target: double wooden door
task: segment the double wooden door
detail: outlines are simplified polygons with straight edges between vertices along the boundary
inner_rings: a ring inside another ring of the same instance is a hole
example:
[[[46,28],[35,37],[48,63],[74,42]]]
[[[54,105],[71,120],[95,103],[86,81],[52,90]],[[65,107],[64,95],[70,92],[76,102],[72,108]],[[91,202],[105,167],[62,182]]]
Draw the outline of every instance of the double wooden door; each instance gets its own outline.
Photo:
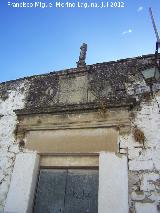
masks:
[[[40,171],[38,183],[35,200],[33,213],[37,213],[98,213],[98,170],[74,169],[41,169]]]

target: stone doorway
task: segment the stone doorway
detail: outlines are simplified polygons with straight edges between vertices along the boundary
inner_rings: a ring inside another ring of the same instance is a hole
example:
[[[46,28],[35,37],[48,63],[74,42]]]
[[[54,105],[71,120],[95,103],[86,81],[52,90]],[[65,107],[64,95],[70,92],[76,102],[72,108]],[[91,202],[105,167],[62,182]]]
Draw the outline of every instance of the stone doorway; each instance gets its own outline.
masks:
[[[39,177],[37,187],[35,198],[34,208],[33,212],[36,213],[75,213],[98,213],[98,174],[98,170],[94,169],[40,169]]]

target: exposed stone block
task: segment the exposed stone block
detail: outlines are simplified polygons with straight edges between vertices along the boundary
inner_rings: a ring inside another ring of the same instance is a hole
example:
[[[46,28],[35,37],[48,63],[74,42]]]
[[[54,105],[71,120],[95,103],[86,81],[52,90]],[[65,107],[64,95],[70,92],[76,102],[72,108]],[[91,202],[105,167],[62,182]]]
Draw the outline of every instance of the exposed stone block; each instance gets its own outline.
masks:
[[[133,193],[132,191],[131,198],[132,200],[137,201],[141,201],[145,199],[145,195],[143,191],[134,191]]]
[[[152,160],[145,161],[133,160],[131,161],[129,161],[129,170],[134,171],[138,171],[145,170],[149,171],[147,170],[152,171],[154,169],[154,165]]]
[[[155,204],[147,203],[143,203],[137,202],[135,205],[136,213],[157,213],[157,208]]]
[[[129,190],[129,194],[131,194],[131,192],[139,189],[140,187],[140,178],[138,174],[139,173],[134,172],[130,172],[129,170],[128,179],[128,184]]]
[[[120,149],[120,154],[127,154],[127,149]]]
[[[130,160],[133,159],[138,158],[141,154],[142,148],[135,148],[133,149],[129,149],[128,152],[128,157]]]
[[[152,172],[150,173],[142,173],[141,178],[141,190],[146,191],[151,191],[155,190],[155,186],[156,182],[158,184],[160,176],[159,174]]]

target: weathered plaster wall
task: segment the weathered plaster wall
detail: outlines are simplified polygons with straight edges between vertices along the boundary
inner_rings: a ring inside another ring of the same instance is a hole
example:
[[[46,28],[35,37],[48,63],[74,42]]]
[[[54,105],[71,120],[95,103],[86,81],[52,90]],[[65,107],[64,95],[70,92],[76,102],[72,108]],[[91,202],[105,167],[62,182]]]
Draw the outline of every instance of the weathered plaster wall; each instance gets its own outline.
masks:
[[[24,80],[25,81],[18,81],[8,85],[3,85],[3,89],[4,87],[5,89],[3,93],[1,88],[0,99],[0,211],[3,209],[5,200],[7,195],[10,183],[11,175],[13,168],[16,154],[19,153],[19,148],[17,144],[16,143],[14,132],[16,128],[17,121],[17,117],[15,113],[12,111],[15,109],[20,109],[24,107],[25,94],[28,87],[28,81]]]
[[[160,101],[160,97],[158,93],[153,99],[149,101],[141,102],[139,109],[132,111],[136,117],[132,121],[132,129],[130,135],[125,135],[120,137],[120,147],[121,152],[125,152],[125,150],[128,155],[129,175],[129,196],[130,212],[144,213],[149,212],[155,213],[160,211],[160,104],[159,106]],[[133,133],[135,125],[144,133],[145,138],[144,142],[136,142]]]
[[[39,118],[33,118],[31,113],[28,117],[32,121],[34,126],[36,121],[38,126],[41,122],[42,115],[44,117],[47,110],[60,109],[64,108],[62,119],[66,116],[69,116],[69,109],[67,104],[79,104],[79,107],[84,109],[78,113],[85,113],[85,107],[81,105],[95,100],[98,101],[104,100],[108,102],[106,106],[101,106],[102,112],[107,114],[103,108],[107,107],[111,103],[112,107],[117,104],[124,104],[129,103],[128,98],[134,98],[140,102],[140,107],[137,107],[130,111],[131,121],[131,131],[127,130],[127,134],[122,135],[123,131],[120,131],[121,136],[119,138],[120,152],[128,156],[129,175],[129,200],[130,212],[144,213],[149,212],[155,213],[160,211],[160,134],[160,115],[159,110],[160,97],[158,94],[149,100],[142,99],[149,97],[149,87],[147,87],[143,78],[139,71],[145,67],[152,67],[154,62],[154,55],[135,59],[129,59],[118,62],[102,63],[89,66],[85,68],[65,70],[57,74],[51,73],[46,75],[36,76],[3,84],[0,84],[0,211],[3,210],[9,186],[16,155],[20,152],[19,148],[14,137],[17,123],[17,116],[13,110],[24,109],[25,112],[32,113],[37,110]],[[145,139],[144,144],[135,141],[132,131],[136,124],[144,133]],[[50,122],[52,118],[48,112],[46,119]],[[154,91],[160,89],[160,85],[156,84]],[[87,108],[94,108],[94,103]],[[73,106],[72,111],[75,111]],[[60,118],[57,115],[57,120]],[[117,123],[121,121],[119,119]]]

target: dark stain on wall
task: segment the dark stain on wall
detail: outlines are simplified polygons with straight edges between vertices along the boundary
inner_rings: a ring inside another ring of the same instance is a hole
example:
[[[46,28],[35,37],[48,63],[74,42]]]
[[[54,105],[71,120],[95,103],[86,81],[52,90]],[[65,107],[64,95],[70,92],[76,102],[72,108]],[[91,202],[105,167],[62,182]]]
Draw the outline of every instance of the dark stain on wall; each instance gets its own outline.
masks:
[[[111,103],[112,105],[117,104],[128,103],[128,100],[137,98],[135,96],[141,96],[146,90],[147,85],[142,86],[141,82],[144,82],[143,75],[142,77],[141,71],[147,68],[155,67],[155,55],[147,55],[141,57],[125,59],[123,60],[100,63],[77,68],[68,69],[57,72],[54,72],[42,75],[28,77],[20,79],[14,81],[6,82],[0,84],[0,97],[2,100],[6,100],[10,89],[14,89],[16,85],[25,79],[27,79],[30,85],[25,102],[25,108],[33,110],[35,108],[43,108],[54,107],[62,105],[71,104],[76,104],[74,101],[66,102],[60,101],[60,98],[66,94],[69,96],[71,92],[72,92],[71,96],[77,95],[80,89],[83,91],[79,94],[82,96],[77,104],[82,104],[93,102],[104,102],[108,104]],[[81,76],[84,76],[84,82],[85,88],[83,88],[83,83],[79,86],[75,85],[75,88],[73,85],[73,81]],[[61,93],[62,82],[65,82],[66,86],[67,82],[72,82],[72,91],[70,91],[70,85],[67,86],[68,90],[62,94]],[[88,93],[92,94],[94,98],[92,100],[86,99]],[[128,87],[132,88],[132,94],[128,94]],[[69,79],[74,79],[73,80],[67,80]]]
[[[57,92],[58,88],[59,77],[56,75],[49,75],[51,74],[42,77],[40,76],[35,76],[32,80],[31,78],[31,83],[27,98],[26,105],[27,108],[34,107],[36,108],[39,107],[51,106],[56,103],[55,99],[54,99]]]

